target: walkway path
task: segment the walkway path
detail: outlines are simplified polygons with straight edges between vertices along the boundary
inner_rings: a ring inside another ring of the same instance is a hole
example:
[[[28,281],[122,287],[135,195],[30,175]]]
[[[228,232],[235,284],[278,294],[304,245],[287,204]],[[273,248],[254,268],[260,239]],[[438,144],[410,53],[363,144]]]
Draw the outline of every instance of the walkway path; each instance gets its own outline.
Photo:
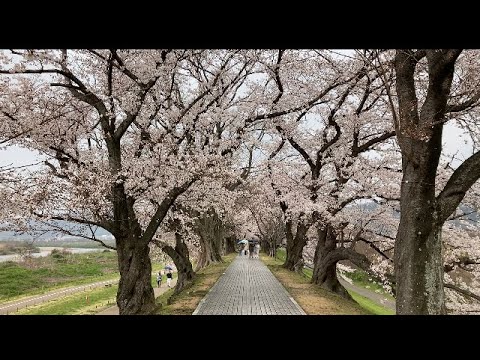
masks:
[[[246,257],[238,256],[227,269],[205,297],[199,304],[193,315],[305,315],[305,313],[266,266],[264,263],[257,259],[249,259]]]
[[[83,285],[60,289],[48,292],[46,294],[25,298],[10,302],[0,305],[0,315],[10,314],[20,309],[39,304],[52,300],[60,298],[90,289],[107,286],[106,285],[118,283],[119,279],[114,279],[112,280],[102,281],[94,283]]]
[[[95,315],[119,315],[119,311],[118,306],[115,305],[99,312]],[[160,288],[156,287],[154,287],[154,294],[155,298],[156,298],[171,288],[167,287],[166,281],[164,281],[161,286]],[[172,280],[172,288],[175,286],[177,279],[175,278],[173,279]]]

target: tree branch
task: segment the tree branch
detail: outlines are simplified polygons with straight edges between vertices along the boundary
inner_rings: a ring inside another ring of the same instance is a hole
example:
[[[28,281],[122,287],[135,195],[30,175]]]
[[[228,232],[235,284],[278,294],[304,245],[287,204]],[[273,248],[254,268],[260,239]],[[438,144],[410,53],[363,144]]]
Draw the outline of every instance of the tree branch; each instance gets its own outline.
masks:
[[[480,296],[477,295],[467,290],[465,290],[459,287],[452,284],[450,284],[444,283],[444,287],[447,288],[451,289],[461,294],[469,297],[474,299],[478,301],[480,301]]]
[[[444,188],[437,197],[437,208],[439,212],[439,219],[440,223],[444,223],[457,207],[463,199],[466,193],[470,188],[480,177],[480,151],[472,155],[459,166],[451,176]]]
[[[152,239],[161,223],[165,217],[168,211],[175,201],[177,197],[186,191],[194,182],[198,180],[195,176],[194,178],[188,181],[184,182],[181,186],[175,187],[169,191],[167,195],[160,204],[141,238],[141,241],[145,243],[149,243]]]

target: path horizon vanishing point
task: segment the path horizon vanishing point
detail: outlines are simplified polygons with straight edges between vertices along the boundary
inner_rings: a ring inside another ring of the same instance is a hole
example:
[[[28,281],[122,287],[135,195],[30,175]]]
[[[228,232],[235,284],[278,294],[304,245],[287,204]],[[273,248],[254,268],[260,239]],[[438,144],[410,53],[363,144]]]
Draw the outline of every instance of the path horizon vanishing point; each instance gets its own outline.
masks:
[[[258,259],[250,259],[246,256],[237,256],[224,273],[201,301],[192,315],[307,315],[304,311],[290,295],[280,282],[276,278],[262,261]]]

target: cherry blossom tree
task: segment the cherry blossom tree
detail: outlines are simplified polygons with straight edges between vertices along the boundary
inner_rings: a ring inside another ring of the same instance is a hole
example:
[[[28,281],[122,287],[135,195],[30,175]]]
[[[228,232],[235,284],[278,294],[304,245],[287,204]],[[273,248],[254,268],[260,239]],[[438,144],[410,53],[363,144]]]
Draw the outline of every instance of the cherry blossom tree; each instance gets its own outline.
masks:
[[[17,137],[17,143],[47,155],[44,168],[28,180],[23,203],[31,216],[46,220],[67,220],[76,223],[99,226],[111,232],[115,237],[121,277],[117,298],[120,314],[141,314],[153,312],[155,305],[150,279],[151,268],[148,245],[176,199],[204,176],[215,176],[229,153],[241,144],[243,127],[257,120],[258,115],[243,103],[251,98],[262,103],[267,101],[250,75],[255,71],[258,51],[154,50],[150,51],[90,50],[29,51],[2,53],[0,74],[6,91],[2,99],[2,115],[18,125],[33,123],[36,128],[26,137]]]
[[[376,63],[378,71],[384,77],[388,77],[388,64],[393,62],[396,78],[395,94],[392,87],[388,87],[394,123],[400,148],[402,152],[401,217],[395,247],[395,257],[397,297],[397,314],[442,314],[446,312],[443,281],[444,275],[444,267],[442,255],[442,226],[464,198],[467,192],[480,176],[480,154],[476,146],[472,155],[456,168],[442,189],[436,191],[437,176],[442,148],[442,133],[446,122],[459,122],[471,130],[472,137],[476,138],[478,131],[476,120],[477,104],[480,97],[478,71],[478,52],[474,51],[463,52],[455,49],[435,50],[408,50],[398,50],[393,54],[379,52]]]
[[[392,139],[395,134],[388,119],[388,110],[385,106],[385,91],[382,87],[382,83],[372,66],[361,58],[342,60],[331,57],[329,63],[339,75],[334,85],[329,85],[321,102],[305,108],[299,113],[272,120],[272,126],[281,138],[278,147],[271,153],[269,166],[273,187],[280,200],[280,204],[286,219],[287,257],[284,266],[292,270],[301,270],[303,266],[302,256],[309,229],[315,227],[314,236],[317,246],[314,258],[314,268],[312,282],[344,296],[350,297],[337,280],[336,265],[338,261],[348,260],[365,269],[370,268],[370,260],[354,250],[357,240],[367,243],[381,255],[383,251],[365,236],[363,226],[350,240],[343,237],[348,226],[358,226],[358,220],[348,208],[361,199],[388,199],[398,188],[393,180],[400,172],[395,167],[399,159]],[[271,163],[285,144],[291,145],[286,154],[295,154],[295,158],[283,171],[284,175],[279,174],[280,165],[285,159]],[[277,79],[278,89],[282,88],[282,75],[278,73]],[[371,176],[373,172],[379,176]]]

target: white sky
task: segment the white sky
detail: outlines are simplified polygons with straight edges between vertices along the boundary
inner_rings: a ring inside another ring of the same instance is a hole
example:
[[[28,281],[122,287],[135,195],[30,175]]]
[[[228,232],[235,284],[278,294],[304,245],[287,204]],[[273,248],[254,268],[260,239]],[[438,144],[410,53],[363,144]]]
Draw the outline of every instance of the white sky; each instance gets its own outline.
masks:
[[[13,145],[0,150],[0,166],[11,166],[9,165],[18,166],[22,166],[31,164],[40,161],[38,154],[34,152],[19,146]]]

